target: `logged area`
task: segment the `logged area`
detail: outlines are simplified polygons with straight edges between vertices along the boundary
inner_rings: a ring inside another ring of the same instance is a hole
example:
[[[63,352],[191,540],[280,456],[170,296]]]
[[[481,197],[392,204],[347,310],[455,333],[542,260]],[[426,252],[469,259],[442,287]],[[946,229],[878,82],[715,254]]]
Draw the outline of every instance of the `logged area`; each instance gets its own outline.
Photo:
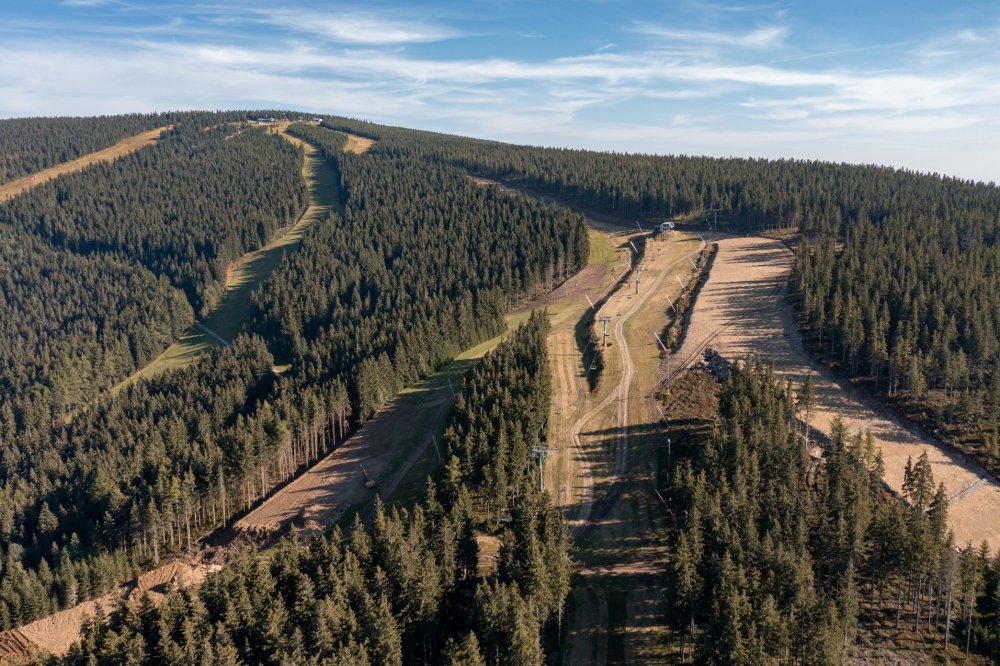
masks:
[[[871,431],[884,458],[886,483],[898,493],[903,493],[904,472],[908,460],[915,461],[926,452],[936,481],[944,483],[949,501],[949,522],[958,544],[987,542],[994,548],[1000,544],[1000,485],[978,464],[922,432],[855,388],[836,378],[820,364],[813,362],[804,348],[796,326],[794,313],[785,299],[795,257],[780,241],[757,237],[733,237],[718,241],[719,251],[709,277],[696,302],[684,344],[670,360],[674,374],[700,360],[709,347],[732,362],[747,356],[772,361],[777,376],[800,386],[811,373],[815,378],[816,405],[811,414],[811,424],[829,436],[834,419],[840,417],[849,433]]]

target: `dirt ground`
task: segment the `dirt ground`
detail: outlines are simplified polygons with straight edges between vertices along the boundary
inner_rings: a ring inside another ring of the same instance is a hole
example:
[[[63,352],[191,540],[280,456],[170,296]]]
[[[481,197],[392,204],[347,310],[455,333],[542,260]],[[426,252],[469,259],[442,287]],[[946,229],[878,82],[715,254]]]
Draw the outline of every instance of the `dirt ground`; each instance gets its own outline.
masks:
[[[886,468],[885,480],[895,491],[901,491],[905,462],[926,452],[932,465],[935,481],[944,483],[950,498],[949,523],[959,544],[988,542],[994,550],[1000,545],[1000,485],[975,463],[921,432],[849,384],[839,382],[820,365],[812,362],[797,332],[794,315],[784,296],[794,257],[779,241],[756,237],[731,237],[719,241],[719,251],[710,275],[695,304],[685,342],[671,360],[673,373],[698,361],[708,346],[731,360],[750,355],[773,360],[777,376],[801,384],[810,373],[814,374],[817,404],[811,416],[811,425],[828,434],[835,416],[840,415],[850,433],[870,430],[883,454]]]
[[[653,333],[665,324],[669,300],[674,301],[693,270],[688,258],[702,248],[699,238],[674,233],[669,239],[646,240],[638,296],[632,282],[618,290],[601,309],[614,320],[614,345],[609,351],[605,381],[617,381],[616,388],[593,410],[585,414],[578,425],[583,450],[595,459],[594,500],[591,507],[581,506],[574,525],[581,565],[575,579],[574,604],[567,635],[568,663],[663,663],[668,659],[669,629],[665,626],[661,592],[662,578],[668,558],[662,512],[653,489],[657,450],[667,435],[655,398],[660,379],[660,348]],[[596,596],[609,611],[601,618],[579,604],[591,604]],[[607,637],[607,655],[601,657],[604,638]],[[593,625],[594,619],[604,622],[600,628]]]
[[[78,639],[84,622],[99,611],[106,615],[113,611],[122,598],[138,603],[146,593],[155,602],[161,600],[170,589],[183,588],[200,584],[208,574],[219,569],[219,565],[196,564],[184,561],[173,561],[140,576],[135,580],[119,589],[96,599],[85,602],[17,629],[0,633],[0,662],[6,657],[27,654],[32,650],[40,650],[57,655],[65,654],[73,643]]]
[[[257,537],[268,537],[283,532],[293,523],[323,527],[333,524],[349,509],[374,499],[376,495],[389,496],[398,482],[399,472],[407,469],[431,443],[453,401],[448,385],[400,395],[336,449],[311,468],[277,492],[258,507],[235,523],[236,532]],[[365,485],[365,474],[376,483],[372,489]]]

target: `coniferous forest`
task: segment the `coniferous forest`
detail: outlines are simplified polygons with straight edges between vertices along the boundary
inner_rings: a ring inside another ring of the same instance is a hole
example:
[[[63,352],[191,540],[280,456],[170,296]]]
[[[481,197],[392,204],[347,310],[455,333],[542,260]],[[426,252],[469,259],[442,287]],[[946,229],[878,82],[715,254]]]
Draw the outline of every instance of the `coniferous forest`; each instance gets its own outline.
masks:
[[[333,449],[403,389],[504,328],[504,314],[559,285],[588,262],[588,234],[581,215],[473,183],[470,173],[521,184],[628,218],[698,220],[716,210],[721,228],[782,233],[796,249],[792,296],[814,351],[881,394],[916,406],[994,469],[1000,464],[1000,254],[1000,192],[995,186],[877,167],[798,161],[632,155],[518,146],[329,118],[319,127],[296,122],[287,131],[319,149],[339,178],[341,206],[314,224],[254,293],[243,335],[186,367],[128,385],[114,396],[104,391],[151,360],[223,299],[227,266],[298,219],[307,202],[302,152],[281,137],[246,123],[255,114],[228,112],[0,122],[0,182],[74,157],[150,127],[173,124],[156,145],[38,186],[0,206],[0,629],[13,627],[111,590],[134,573],[188,549]],[[242,553],[198,589],[172,592],[162,604],[123,605],[110,623],[98,618],[63,663],[203,663],[538,664],[558,634],[570,582],[569,536],[562,515],[538,488],[532,446],[546,441],[551,393],[546,316],[537,313],[466,375],[441,438],[441,463],[422,500],[409,507],[382,507],[303,546],[294,537],[267,551]],[[663,581],[663,606],[680,653],[701,663],[840,663],[865,624],[895,625],[1000,659],[1000,561],[977,544],[955,544],[947,530],[948,498],[924,457],[910,460],[902,498],[887,493],[880,458],[869,439],[835,426],[820,467],[811,461],[799,433],[796,398],[762,363],[736,367],[722,386],[717,426],[679,459],[666,488],[678,518],[668,532],[671,565]],[[347,154],[337,129],[377,140],[364,154]]]
[[[389,511],[377,503],[370,526],[357,519],[348,532],[336,530],[304,547],[291,538],[266,555],[244,555],[196,591],[176,592],[160,605],[123,606],[111,626],[97,618],[61,664],[120,663],[303,664],[413,664],[440,663],[533,665],[541,662],[542,629],[558,620],[569,585],[568,534],[561,515],[536,488],[531,470],[531,445],[547,419],[550,387],[546,351],[547,317],[536,311],[530,321],[474,366],[462,388],[447,430],[449,463],[437,482],[428,482],[426,498],[411,509]],[[496,492],[509,513],[503,521],[480,507]],[[499,432],[508,433],[504,450],[472,449],[467,442],[492,442]],[[479,544],[495,542],[500,552],[493,561]],[[484,474],[484,457],[506,463]]]
[[[795,397],[788,386],[773,379],[767,366],[750,363],[731,373],[720,394],[721,425],[675,467],[668,489],[685,517],[673,535],[674,556],[666,586],[671,614],[681,649],[700,663],[840,663],[857,637],[859,624],[882,623],[938,636],[962,648],[974,638],[979,647],[995,654],[997,643],[997,585],[1000,580],[1000,558],[990,559],[978,544],[961,544],[960,554],[947,528],[948,497],[942,485],[936,486],[926,455],[910,462],[906,474],[903,505],[883,488],[883,461],[867,435],[849,435],[838,422],[825,448],[825,464],[820,468],[812,465],[801,438]]]
[[[155,147],[42,184],[0,207],[0,260],[7,265],[0,277],[5,308],[0,355],[0,386],[7,388],[0,397],[0,427],[17,431],[38,429],[39,425],[83,404],[97,390],[105,389],[151,360],[222,296],[228,262],[265,243],[278,229],[294,221],[304,208],[305,186],[298,172],[299,159],[293,147],[277,136],[249,130],[226,141],[226,128],[207,129],[197,122],[179,122]]]
[[[881,167],[792,160],[723,159],[677,156],[613,154],[519,146],[376,126],[361,121],[327,120],[329,126],[373,137],[387,136],[411,146],[417,153],[433,155],[475,173],[520,182],[600,210],[635,218],[693,217],[715,210],[720,229],[797,232],[793,285],[804,331],[820,354],[889,399],[903,399],[909,413],[923,416],[925,424],[976,456],[995,472],[1000,470],[1000,261],[997,249],[1000,236],[1000,187],[988,184]]]
[[[84,379],[112,353],[93,343],[121,310],[120,299],[152,296],[95,265],[95,283],[76,284],[66,290],[109,292],[107,314],[88,309],[75,340],[64,310],[39,295],[72,276],[46,270],[37,257],[37,286],[24,292],[24,317],[44,318],[40,303],[49,303],[52,341],[37,344],[38,373],[49,369],[46,354],[56,345],[90,344],[97,361],[67,353],[53,358],[74,360],[78,381],[72,403],[61,392],[75,385],[56,381],[58,402],[44,392],[45,381],[24,382],[25,398],[5,404],[0,462],[0,531],[5,545],[0,596],[0,624],[14,626],[108,590],[145,564],[155,563],[241,511],[329,449],[413,379],[426,375],[462,349],[502,331],[502,311],[577,271],[587,255],[587,236],[578,215],[465,185],[455,168],[414,156],[345,156],[329,153],[341,175],[346,217],[335,214],[311,227],[300,252],[290,255],[253,298],[256,308],[245,337],[183,369],[130,385],[117,395],[98,398]],[[0,209],[10,234],[29,239],[40,251],[82,263],[118,261],[128,275],[147,276],[171,306],[148,306],[150,321],[125,320],[135,338],[168,327],[127,359],[125,368],[152,358],[218,294],[227,261],[292,219],[303,204],[298,156],[284,140],[252,129],[227,138],[222,117],[206,117],[186,131],[179,121],[169,139],[115,163],[59,180]],[[72,223],[100,199],[104,187],[115,192],[104,213]],[[115,212],[140,202],[144,222],[116,221]],[[88,397],[91,406],[66,422],[58,411]],[[128,179],[148,191],[142,200],[114,184]],[[274,375],[274,353],[292,364],[284,377]],[[153,176],[175,184],[175,189],[153,184]],[[10,245],[13,257],[25,256],[24,246]],[[225,191],[225,182],[254,192]],[[200,212],[184,223],[181,211]],[[324,129],[331,146],[341,139]],[[16,334],[3,343],[22,345]]]
[[[56,165],[108,147],[127,137],[168,124],[167,114],[128,114],[115,116],[67,118],[63,117],[10,119],[0,123],[0,184]]]

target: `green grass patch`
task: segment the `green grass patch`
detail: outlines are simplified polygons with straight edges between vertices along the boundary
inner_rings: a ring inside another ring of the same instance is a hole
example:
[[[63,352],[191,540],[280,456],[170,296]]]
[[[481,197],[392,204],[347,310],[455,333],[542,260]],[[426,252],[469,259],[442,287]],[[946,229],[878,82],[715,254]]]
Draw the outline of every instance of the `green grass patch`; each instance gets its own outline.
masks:
[[[408,509],[423,501],[426,495],[426,482],[429,477],[433,479],[441,465],[438,456],[438,451],[442,445],[443,428],[435,434],[437,449],[433,444],[425,448],[421,455],[397,486],[392,494],[385,501],[387,505],[395,506]]]
[[[589,249],[588,264],[598,264],[607,265],[614,264],[617,260],[617,248],[609,242],[607,233],[590,230],[589,233]]]

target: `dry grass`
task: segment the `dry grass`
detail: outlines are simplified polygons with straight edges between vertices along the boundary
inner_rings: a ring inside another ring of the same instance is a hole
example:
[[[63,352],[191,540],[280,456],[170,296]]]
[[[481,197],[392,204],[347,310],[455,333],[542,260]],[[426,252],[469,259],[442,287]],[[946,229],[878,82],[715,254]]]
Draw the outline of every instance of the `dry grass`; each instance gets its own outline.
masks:
[[[108,162],[149,145],[155,144],[157,140],[169,127],[161,127],[125,139],[107,148],[17,179],[0,186],[0,203],[4,203],[14,197],[36,186],[49,181],[61,175],[82,170],[94,164],[102,162]]]
[[[693,270],[686,258],[702,246],[698,238],[677,233],[645,241],[638,295],[633,280],[617,288],[598,313],[611,317],[616,343],[606,351],[602,387],[611,393],[601,400],[599,391],[580,431],[580,447],[574,452],[587,466],[595,496],[576,510],[577,558],[582,564],[574,583],[573,606],[566,645],[571,663],[589,663],[589,655],[606,651],[608,661],[651,664],[667,661],[670,632],[661,609],[660,581],[668,558],[657,500],[649,491],[655,477],[656,450],[667,435],[656,407],[656,395],[660,380],[660,349],[653,334],[666,322],[667,299],[676,300],[682,286],[675,277],[686,283]],[[595,599],[606,612],[594,612]]]
[[[356,154],[362,154],[371,148],[375,141],[367,138],[351,134],[343,133],[347,138],[347,142],[344,148],[344,151]]]
[[[638,297],[633,284],[615,286],[627,269],[628,241],[635,233],[633,221],[595,212],[515,183],[476,179],[482,185],[493,185],[531,197],[566,205],[585,215],[591,226],[612,232],[610,245],[592,246],[591,260],[608,261],[610,281],[590,297],[597,302],[611,291],[599,314],[610,316],[614,343],[606,352],[603,376],[595,391],[588,392],[579,337],[585,345],[591,331],[585,299],[555,317],[549,342],[553,376],[553,410],[550,420],[550,445],[557,448],[546,461],[546,483],[571,521],[577,542],[576,558],[583,564],[570,595],[563,646],[565,663],[662,663],[670,658],[670,634],[661,609],[661,575],[667,556],[659,510],[649,489],[655,475],[656,448],[664,436],[655,397],[660,380],[660,353],[652,331],[661,329],[666,322],[667,296],[674,300],[681,288],[674,275],[686,282],[692,270],[685,257],[699,248],[699,241],[680,234],[648,241]]]

